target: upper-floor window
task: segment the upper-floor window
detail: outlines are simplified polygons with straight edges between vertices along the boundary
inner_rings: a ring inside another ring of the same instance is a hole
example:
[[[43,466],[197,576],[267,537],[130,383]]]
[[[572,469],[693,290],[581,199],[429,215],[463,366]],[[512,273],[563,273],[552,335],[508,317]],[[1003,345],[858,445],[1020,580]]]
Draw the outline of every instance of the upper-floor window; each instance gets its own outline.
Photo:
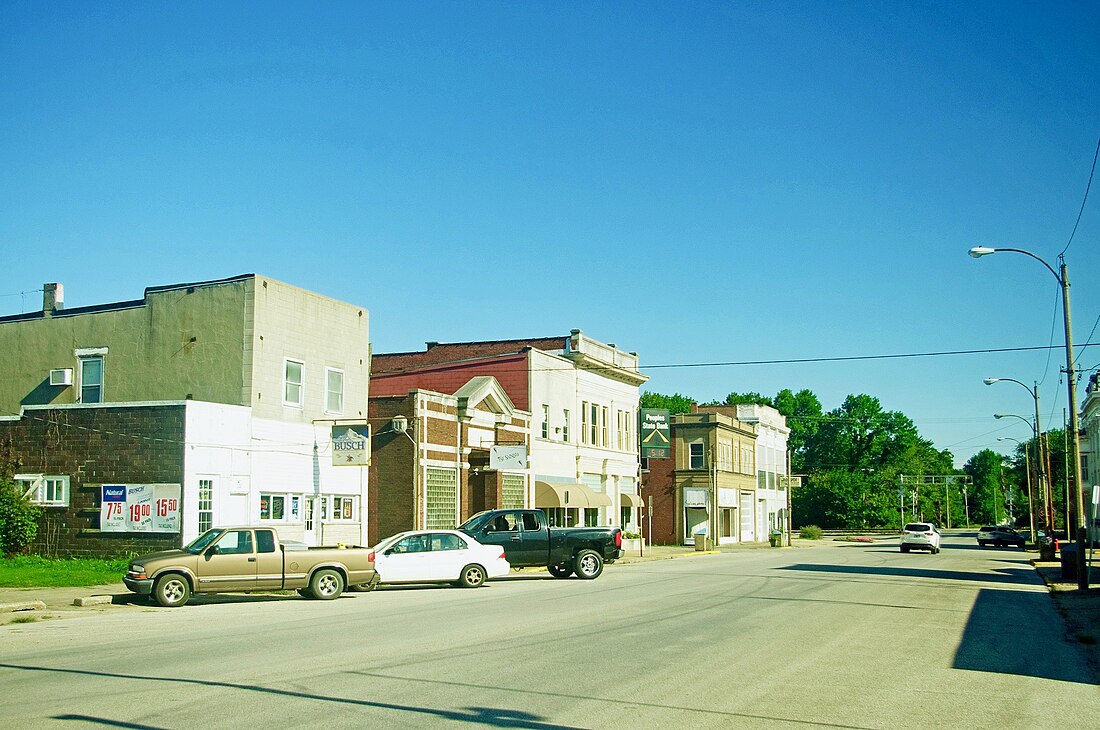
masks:
[[[563,409],[563,416],[562,439],[565,442],[569,442],[570,438],[570,411],[567,409]]]
[[[37,474],[15,474],[14,480],[21,488],[22,493],[28,496],[31,502],[45,506],[67,506],[69,502],[69,477]]]
[[[610,446],[609,433],[609,409],[605,406],[601,406],[600,411],[600,446],[606,447]]]
[[[334,413],[338,414],[343,412],[344,385],[344,371],[333,368],[326,368],[326,392],[325,411],[328,413]]]
[[[284,395],[283,402],[285,406],[303,407],[303,400],[304,362],[285,358],[284,363]]]
[[[98,403],[103,402],[103,367],[104,361],[102,357],[82,357],[79,361],[80,399],[80,403]]]
[[[589,404],[588,427],[589,431],[588,436],[588,443],[594,445],[599,445],[599,427],[598,423],[599,419],[599,407],[595,404]]]
[[[704,444],[699,442],[689,444],[689,469],[701,469],[705,468],[704,451]]]
[[[589,405],[587,401],[582,401],[581,414],[581,421],[580,425],[581,429],[580,437],[580,441],[583,445],[589,443]]]
[[[541,436],[545,439],[549,438],[550,434],[550,425],[549,404],[542,404],[542,415]]]

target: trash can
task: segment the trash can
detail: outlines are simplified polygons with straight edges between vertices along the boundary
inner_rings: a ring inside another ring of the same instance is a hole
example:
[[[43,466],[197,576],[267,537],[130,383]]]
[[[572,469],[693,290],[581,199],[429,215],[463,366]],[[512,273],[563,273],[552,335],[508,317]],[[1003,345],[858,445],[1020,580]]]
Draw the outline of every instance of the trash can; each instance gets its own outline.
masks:
[[[772,530],[769,534],[769,542],[771,547],[780,547],[782,543],[782,533],[776,530]]]
[[[1067,541],[1061,545],[1060,555],[1061,571],[1061,575],[1064,580],[1075,580],[1078,574],[1077,569],[1077,545]]]
[[[694,535],[694,544],[695,550],[701,552],[709,550],[708,537],[705,533],[698,533]]]

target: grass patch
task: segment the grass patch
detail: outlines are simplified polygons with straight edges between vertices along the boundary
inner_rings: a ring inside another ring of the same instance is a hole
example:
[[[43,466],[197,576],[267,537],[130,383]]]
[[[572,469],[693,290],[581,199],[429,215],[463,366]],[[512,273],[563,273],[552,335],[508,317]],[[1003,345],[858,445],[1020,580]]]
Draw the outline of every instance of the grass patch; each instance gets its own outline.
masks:
[[[120,582],[127,569],[129,560],[125,558],[111,559],[53,559],[36,556],[17,556],[0,560],[0,587],[13,588],[52,587],[78,587],[108,584]]]
[[[27,616],[22,616],[14,618],[10,623],[15,624],[23,624],[36,622],[39,618],[37,616],[29,615]]]

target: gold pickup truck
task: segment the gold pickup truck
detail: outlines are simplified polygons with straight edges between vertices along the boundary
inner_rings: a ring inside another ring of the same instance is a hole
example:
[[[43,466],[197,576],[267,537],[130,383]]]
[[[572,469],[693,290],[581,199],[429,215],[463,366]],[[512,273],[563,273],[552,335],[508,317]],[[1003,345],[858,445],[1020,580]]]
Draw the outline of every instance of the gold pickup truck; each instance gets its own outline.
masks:
[[[296,589],[302,596],[324,600],[336,599],[347,588],[354,590],[371,590],[379,580],[374,564],[374,553],[370,548],[355,546],[308,547],[300,544],[282,544],[273,528],[223,527],[209,530],[181,549],[153,553],[132,559],[123,581],[129,590],[141,595],[151,595],[160,606],[175,607],[184,605],[194,593],[244,592]]]

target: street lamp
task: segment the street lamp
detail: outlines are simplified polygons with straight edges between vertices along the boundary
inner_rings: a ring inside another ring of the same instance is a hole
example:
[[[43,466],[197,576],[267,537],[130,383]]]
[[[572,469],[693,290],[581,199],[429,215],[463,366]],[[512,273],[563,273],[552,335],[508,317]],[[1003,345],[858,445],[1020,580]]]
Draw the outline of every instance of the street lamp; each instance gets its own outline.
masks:
[[[982,380],[988,386],[1003,381],[1011,382],[1020,385],[1033,397],[1035,413],[1033,427],[1033,432],[1036,444],[1036,462],[1038,489],[1042,492],[1045,504],[1050,504],[1051,486],[1046,474],[1041,429],[1040,400],[1037,382],[1031,388],[1021,381],[1011,378],[1002,378],[989,377]],[[1029,499],[1031,495],[1030,486],[1030,470],[1029,474]],[[1054,526],[1051,521],[1048,528],[1053,530]],[[1032,524],[1032,530],[1034,535],[1034,524]],[[1047,512],[1053,515],[1052,509]],[[1031,518],[1034,523],[1033,512]],[[1025,447],[1025,458],[1027,456]]]
[[[978,258],[1000,252],[1011,252],[1025,255],[1043,264],[1057,280],[1062,292],[1065,336],[1066,368],[1070,415],[1070,427],[1072,431],[1074,487],[1076,493],[1077,541],[1077,569],[1079,590],[1088,590],[1089,582],[1085,562],[1085,521],[1082,471],[1081,467],[1078,410],[1074,362],[1068,272],[1063,255],[1059,255],[1059,271],[1055,271],[1053,267],[1042,258],[1026,250],[1015,248],[995,248],[976,246],[969,249],[969,255]]]
[[[1029,501],[1029,515],[1031,539],[1034,544],[1035,540],[1035,528],[1034,495],[1032,486],[1030,462],[1026,444],[1012,437],[998,437],[997,440],[1002,441],[1008,440],[1014,442],[1023,449],[1025,457],[1025,470]]]

